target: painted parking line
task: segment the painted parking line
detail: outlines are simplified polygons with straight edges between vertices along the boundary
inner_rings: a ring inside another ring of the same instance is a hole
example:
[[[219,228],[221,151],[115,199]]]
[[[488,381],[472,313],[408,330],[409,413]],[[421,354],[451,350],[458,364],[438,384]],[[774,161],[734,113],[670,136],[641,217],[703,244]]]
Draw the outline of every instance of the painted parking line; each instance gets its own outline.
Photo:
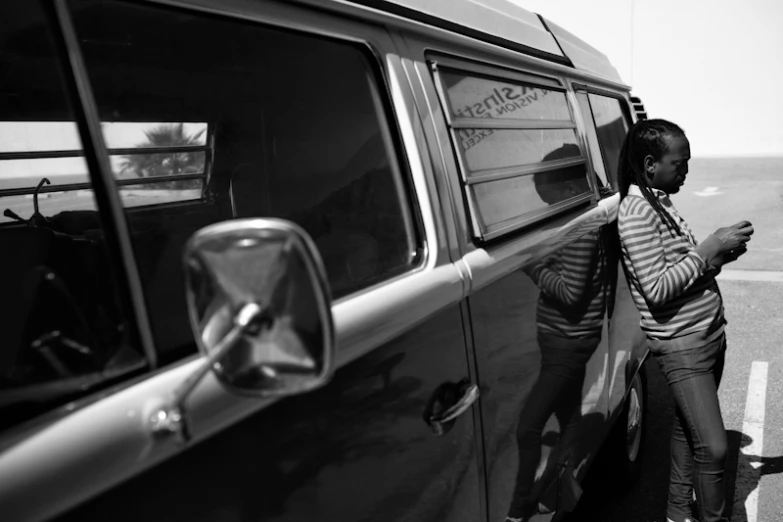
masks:
[[[783,272],[777,271],[747,270],[722,270],[716,279],[720,280],[739,281],[777,282],[783,282]]]
[[[763,442],[768,362],[754,361],[751,367],[745,413],[742,431],[744,435],[748,437],[749,444],[739,450],[751,465],[738,467],[736,480],[734,513],[746,513],[746,522],[758,522],[758,502],[761,459],[763,448]],[[738,506],[737,504],[743,503],[744,498],[744,506]]]

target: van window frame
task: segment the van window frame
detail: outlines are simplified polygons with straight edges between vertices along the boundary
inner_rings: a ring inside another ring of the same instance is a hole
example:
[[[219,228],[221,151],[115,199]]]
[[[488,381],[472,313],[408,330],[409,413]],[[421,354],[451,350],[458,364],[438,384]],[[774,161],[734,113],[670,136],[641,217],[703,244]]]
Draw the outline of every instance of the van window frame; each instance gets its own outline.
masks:
[[[90,160],[105,168],[94,170],[93,177],[101,179],[92,186],[97,200],[109,200],[103,208],[98,202],[99,214],[112,213],[112,220],[107,222],[105,228],[121,238],[120,242],[127,242],[128,250],[117,249],[116,258],[123,261],[118,272],[130,299],[140,312],[128,318],[135,326],[152,370],[159,368],[159,352],[156,347],[135,257],[132,253],[128,215],[146,207],[125,208],[118,196],[117,180],[113,174],[109,159],[110,151],[100,130],[99,111],[70,11],[68,0],[52,0],[57,12],[50,23],[57,32],[56,45],[61,54],[60,60],[66,79],[80,137],[83,141],[83,156],[91,168]],[[230,22],[242,22],[303,35],[319,37],[354,46],[363,56],[368,66],[367,73],[373,80],[372,94],[383,115],[383,131],[392,150],[391,158],[395,164],[393,173],[403,188],[400,201],[416,252],[411,262],[403,272],[391,274],[367,287],[350,293],[332,301],[333,306],[370,293],[391,282],[406,278],[423,270],[430,264],[434,245],[428,244],[433,240],[426,231],[421,205],[408,154],[393,97],[389,67],[383,57],[383,51],[366,38],[340,30],[327,29],[321,24],[311,26],[306,24],[292,26],[277,19],[278,10],[271,19],[262,19],[235,11],[235,6],[212,10],[199,5],[178,6],[153,1],[140,4],[156,8],[167,8],[200,15],[221,18]],[[214,154],[206,153],[204,192],[203,199],[154,205],[154,209],[160,209],[199,204],[212,198],[211,188],[214,178],[211,174],[211,164]],[[217,126],[207,120],[208,129],[207,144],[201,147],[210,147]],[[300,12],[300,7],[283,7],[280,12]],[[175,361],[174,365],[193,359],[197,353]]]
[[[630,116],[633,114],[632,107],[628,98],[625,93],[611,90],[579,82],[573,82],[571,83],[574,93],[581,92],[586,92],[589,94],[594,94],[616,99],[621,102],[620,105],[626,119],[632,126],[634,119]]]
[[[47,24],[52,33],[53,46],[59,55],[59,63],[67,98],[70,102],[98,212],[107,236],[107,252],[114,276],[110,283],[116,284],[122,313],[128,324],[131,342],[138,346],[148,363],[148,370],[155,370],[158,366],[158,359],[154,344],[135,259],[133,255],[129,230],[100,125],[99,114],[79,42],[67,0],[52,0],[47,10]]]
[[[589,153],[583,139],[577,114],[570,98],[571,91],[564,79],[553,75],[481,63],[468,58],[452,56],[439,51],[430,51],[425,54],[426,62],[430,70],[449,134],[450,144],[459,171],[462,196],[469,215],[473,240],[479,244],[486,243],[519,231],[537,223],[566,214],[595,202],[594,175],[589,159]],[[454,118],[441,74],[441,69],[499,81],[521,82],[563,94],[570,118],[570,123],[557,124],[560,120],[540,120],[545,123],[539,127],[534,124],[535,120],[516,119],[502,120],[509,123],[492,126],[482,118]],[[464,155],[459,146],[456,132],[467,126],[472,128],[511,129],[572,129],[575,133],[576,142],[582,155],[578,158],[571,158],[554,162],[539,162],[512,167],[517,175],[483,176],[467,180],[470,169],[466,166]],[[490,231],[483,222],[476,198],[469,186],[477,183],[500,179],[515,179],[541,172],[584,165],[586,180],[591,190],[550,206],[543,210],[525,212],[516,217],[512,223]]]
[[[95,215],[99,221],[101,257],[107,269],[106,277],[99,278],[100,284],[112,287],[120,319],[117,324],[127,336],[127,343],[140,359],[121,368],[81,373],[53,379],[31,386],[8,387],[12,395],[20,389],[26,394],[39,388],[49,393],[40,402],[41,407],[32,414],[0,430],[0,452],[4,450],[26,434],[65,416],[84,405],[100,400],[116,390],[146,378],[160,368],[157,353],[154,349],[147,319],[146,306],[137,287],[135,260],[132,256],[129,237],[116,186],[90,87],[79,44],[70,16],[70,9],[65,0],[39,1],[33,9],[41,11],[40,26],[47,34],[59,87],[66,108],[67,120],[12,119],[8,121],[66,121],[73,124],[74,131],[79,140],[79,148],[35,151],[10,151],[0,155],[0,160],[81,157],[84,161],[86,182],[41,186],[39,193],[64,191],[76,186],[91,190]],[[0,196],[33,194],[37,189],[33,186],[0,190]],[[11,230],[29,226],[15,221],[0,224],[0,228]]]
[[[392,92],[389,66],[384,60],[382,50],[374,45],[371,40],[339,30],[327,30],[322,27],[292,26],[270,19],[256,19],[251,16],[242,16],[230,10],[211,11],[192,6],[183,7],[147,2],[139,5],[156,9],[177,10],[199,16],[223,20],[230,23],[242,23],[301,36],[327,39],[336,43],[349,46],[360,55],[365,64],[364,72],[372,85],[368,88],[376,108],[385,148],[392,164],[391,175],[401,188],[394,196],[401,211],[412,252],[408,263],[380,276],[367,285],[338,296],[333,296],[333,305],[345,302],[375,290],[393,281],[405,278],[425,268],[432,253],[432,246],[428,244],[428,237],[417,192],[400,122],[397,116]],[[199,355],[194,353],[182,356],[170,361],[161,358],[162,353],[155,339],[154,344],[156,353],[162,364],[176,363]],[[215,197],[211,186],[216,176],[210,176],[204,199]],[[127,215],[142,207],[129,208],[121,205],[119,210]],[[190,205],[200,203],[194,200],[167,205]],[[208,127],[219,133],[220,127],[207,120]],[[138,292],[144,299],[146,293],[142,287]],[[162,205],[155,205],[154,209],[167,208]],[[211,133],[207,145],[214,138]],[[148,313],[149,324],[153,322]]]
[[[611,180],[609,174],[609,167],[599,138],[597,134],[597,128],[594,111],[589,96],[591,94],[601,96],[618,100],[623,116],[628,124],[629,130],[635,121],[633,108],[630,103],[629,94],[611,90],[579,82],[572,82],[571,84],[575,97],[575,101],[579,106],[578,94],[583,93],[587,95],[588,109],[591,117],[590,121],[583,122],[585,126],[590,126],[595,134],[595,138],[598,146],[598,151],[593,151],[589,143],[585,145],[590,155],[594,156],[596,153],[600,155],[601,162],[608,182],[611,184]],[[591,161],[591,169],[596,168]],[[619,187],[611,187],[619,191]],[[581,107],[577,108],[581,112]],[[594,176],[598,177],[597,172]],[[585,131],[588,132],[586,127]]]

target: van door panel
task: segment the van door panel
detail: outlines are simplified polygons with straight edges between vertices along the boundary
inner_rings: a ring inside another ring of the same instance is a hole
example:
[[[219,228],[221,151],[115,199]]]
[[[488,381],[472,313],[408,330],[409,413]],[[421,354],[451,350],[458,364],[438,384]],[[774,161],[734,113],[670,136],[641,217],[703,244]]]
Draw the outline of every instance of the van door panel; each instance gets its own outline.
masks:
[[[425,407],[437,386],[469,376],[460,307],[453,304],[414,329],[337,371],[332,383],[319,390],[279,402],[61,517],[61,521],[215,520],[238,521],[291,521],[314,520],[337,521],[432,521],[441,520],[473,522],[481,520],[473,422],[468,413],[457,419],[442,437],[435,436],[422,418]]]

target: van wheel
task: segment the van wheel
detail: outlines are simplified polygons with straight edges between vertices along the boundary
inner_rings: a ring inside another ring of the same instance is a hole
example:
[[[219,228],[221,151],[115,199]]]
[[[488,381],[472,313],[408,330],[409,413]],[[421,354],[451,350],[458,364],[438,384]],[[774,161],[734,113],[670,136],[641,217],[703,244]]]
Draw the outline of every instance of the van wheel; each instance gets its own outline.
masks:
[[[637,480],[641,472],[644,441],[646,432],[647,384],[646,375],[643,364],[633,378],[625,402],[622,413],[613,428],[607,441],[614,478],[619,486],[628,488]]]

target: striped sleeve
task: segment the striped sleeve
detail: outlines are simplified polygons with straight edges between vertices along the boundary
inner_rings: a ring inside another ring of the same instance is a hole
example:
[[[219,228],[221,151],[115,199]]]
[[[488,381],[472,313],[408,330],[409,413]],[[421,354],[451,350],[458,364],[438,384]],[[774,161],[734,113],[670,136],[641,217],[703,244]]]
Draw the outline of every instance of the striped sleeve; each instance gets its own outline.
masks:
[[[588,233],[565,249],[566,253],[560,257],[562,265],[558,271],[545,264],[538,267],[531,273],[531,277],[543,293],[551,299],[568,306],[575,306],[581,303],[584,299],[595,268],[597,257],[597,232],[593,231]]]
[[[686,291],[704,274],[707,267],[705,261],[694,251],[690,251],[676,263],[667,266],[665,246],[658,228],[658,218],[653,208],[641,197],[625,198],[626,205],[622,205],[622,218],[618,220],[619,233],[624,253],[639,284],[643,296],[651,308],[658,308],[675,299]]]

